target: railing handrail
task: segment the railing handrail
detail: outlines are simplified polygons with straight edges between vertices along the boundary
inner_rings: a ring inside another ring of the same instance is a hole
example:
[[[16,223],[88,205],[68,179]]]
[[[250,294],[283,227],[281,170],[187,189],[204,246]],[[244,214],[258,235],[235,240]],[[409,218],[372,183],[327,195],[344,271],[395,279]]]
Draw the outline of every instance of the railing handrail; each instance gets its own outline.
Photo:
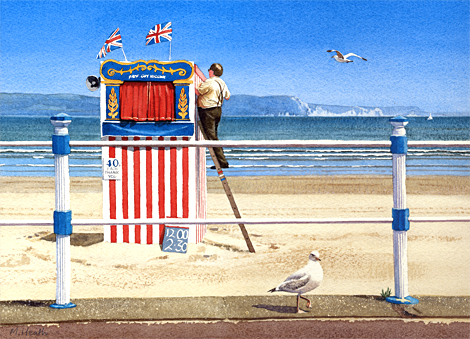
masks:
[[[269,148],[293,147],[316,148],[328,147],[343,148],[352,148],[375,147],[389,148],[391,145],[391,141],[373,141],[351,140],[340,141],[334,140],[282,140],[233,141],[228,140],[220,141],[172,141],[129,140],[125,141],[69,141],[70,147],[108,147],[112,146],[119,147],[232,147],[247,148],[254,147]],[[425,147],[443,147],[470,148],[470,141],[408,141],[408,147],[412,148]],[[0,147],[52,147],[52,141],[0,141]]]
[[[137,219],[72,219],[72,226],[95,226],[124,225],[151,225],[166,224],[183,225],[206,224],[214,225],[217,224],[248,224],[255,225],[278,224],[362,224],[366,223],[371,224],[375,224],[392,223],[393,217],[383,217],[381,218],[303,218],[285,219],[263,218],[256,218],[252,219],[248,218],[233,219],[215,218],[207,219],[169,218],[155,219],[157,218]],[[434,217],[414,217],[410,216],[408,221],[418,223],[428,223],[432,222],[436,223],[449,222],[470,222],[470,216]],[[52,226],[54,223],[52,219],[48,220],[13,219],[11,220],[0,220],[0,226]]]

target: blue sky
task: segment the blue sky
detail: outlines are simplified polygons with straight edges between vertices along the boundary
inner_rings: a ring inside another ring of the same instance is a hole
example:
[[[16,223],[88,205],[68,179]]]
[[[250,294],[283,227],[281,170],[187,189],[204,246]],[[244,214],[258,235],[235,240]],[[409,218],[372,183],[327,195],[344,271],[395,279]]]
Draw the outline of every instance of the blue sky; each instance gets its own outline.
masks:
[[[125,53],[128,60],[168,60],[170,43],[145,46],[145,36],[155,24],[172,21],[173,39],[171,45],[171,60],[193,60],[205,72],[214,61],[224,65],[224,78],[233,94],[270,95],[293,95],[308,103],[336,105],[379,106],[418,106],[425,111],[438,112],[453,112],[470,111],[469,57],[470,53],[470,1],[464,1],[170,1],[15,1],[1,0],[0,46],[1,58],[0,91],[10,93],[72,93],[93,96],[100,94],[86,90],[85,80],[88,75],[98,75],[100,62],[95,58],[105,41],[115,28],[120,27]],[[355,59],[353,63],[341,64],[334,61],[327,49],[335,49],[345,53],[353,52],[369,60]],[[105,59],[125,60],[120,49],[109,52]]]

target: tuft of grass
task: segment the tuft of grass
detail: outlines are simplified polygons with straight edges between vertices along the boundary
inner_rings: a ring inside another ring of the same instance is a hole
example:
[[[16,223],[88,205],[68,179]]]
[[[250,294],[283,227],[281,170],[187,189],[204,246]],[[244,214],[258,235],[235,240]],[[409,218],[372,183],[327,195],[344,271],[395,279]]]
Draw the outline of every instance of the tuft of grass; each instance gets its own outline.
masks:
[[[382,292],[380,294],[384,300],[388,297],[392,296],[391,295],[391,291],[390,288],[387,288],[387,289],[385,292],[382,288]]]

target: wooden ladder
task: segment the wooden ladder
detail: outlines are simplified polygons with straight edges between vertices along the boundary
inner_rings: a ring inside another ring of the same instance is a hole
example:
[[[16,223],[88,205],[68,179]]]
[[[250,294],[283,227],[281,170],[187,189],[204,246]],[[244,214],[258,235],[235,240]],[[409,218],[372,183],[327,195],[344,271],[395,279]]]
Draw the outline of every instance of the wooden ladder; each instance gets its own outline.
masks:
[[[221,168],[217,158],[214,150],[212,147],[208,147],[209,152],[216,168],[219,178],[222,184],[227,197],[229,201],[234,214],[237,219],[241,219],[241,216],[227,180]],[[250,239],[247,231],[244,224],[238,224],[243,235],[250,253],[255,253],[255,250]],[[207,138],[201,122],[199,120],[198,123],[199,127],[205,139],[205,140],[209,140]]]

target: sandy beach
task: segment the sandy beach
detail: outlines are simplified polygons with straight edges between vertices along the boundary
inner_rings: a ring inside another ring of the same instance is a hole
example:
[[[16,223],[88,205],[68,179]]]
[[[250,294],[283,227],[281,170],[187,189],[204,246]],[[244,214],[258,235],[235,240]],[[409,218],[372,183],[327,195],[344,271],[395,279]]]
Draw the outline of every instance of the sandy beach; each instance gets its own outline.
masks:
[[[97,243],[87,246],[71,246],[72,277],[71,298],[118,297],[154,297],[267,295],[269,290],[306,263],[310,251],[319,250],[325,277],[321,286],[311,293],[323,295],[379,295],[382,289],[393,288],[393,245],[391,224],[347,224],[343,225],[246,225],[257,253],[249,253],[238,225],[210,225],[202,243],[190,245],[186,254],[161,252],[160,246],[150,245]],[[248,218],[355,218],[390,217],[393,205],[391,176],[312,177],[227,177],[242,216]],[[408,236],[409,295],[470,296],[470,223],[412,223]],[[53,232],[51,227],[0,227],[0,300],[55,300],[55,243],[41,239]],[[443,177],[408,177],[407,182],[407,204],[411,216],[422,217],[470,216],[470,177]],[[0,219],[51,219],[54,208],[54,179],[43,177],[0,177]],[[100,178],[71,178],[71,208],[74,219],[102,218],[102,191]],[[208,177],[208,218],[232,218],[233,214],[218,177]],[[74,227],[74,233],[103,234],[102,226]]]

